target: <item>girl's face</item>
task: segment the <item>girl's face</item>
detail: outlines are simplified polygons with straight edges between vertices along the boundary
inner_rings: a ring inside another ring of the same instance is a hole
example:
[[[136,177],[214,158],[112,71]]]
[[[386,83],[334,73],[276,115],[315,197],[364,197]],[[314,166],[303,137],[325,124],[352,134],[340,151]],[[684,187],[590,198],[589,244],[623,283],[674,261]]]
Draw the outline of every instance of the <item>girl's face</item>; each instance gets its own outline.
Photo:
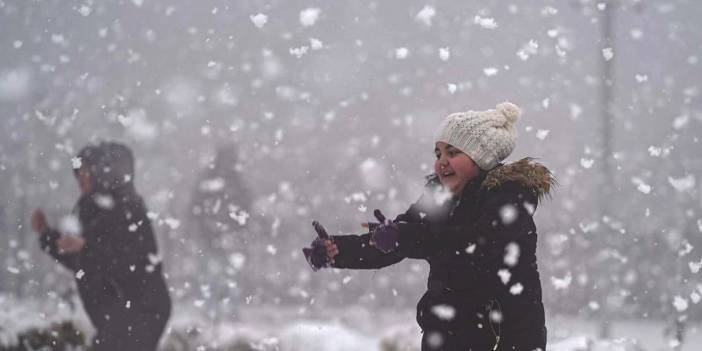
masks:
[[[436,158],[435,167],[435,173],[437,174],[442,185],[448,189],[454,194],[460,194],[468,182],[479,174],[479,168],[469,156],[451,145],[443,142],[437,142],[435,150]]]
[[[79,170],[78,169],[78,174],[77,178],[80,191],[83,194],[87,194],[92,191],[92,187],[91,176],[89,171],[86,166],[81,166]]]

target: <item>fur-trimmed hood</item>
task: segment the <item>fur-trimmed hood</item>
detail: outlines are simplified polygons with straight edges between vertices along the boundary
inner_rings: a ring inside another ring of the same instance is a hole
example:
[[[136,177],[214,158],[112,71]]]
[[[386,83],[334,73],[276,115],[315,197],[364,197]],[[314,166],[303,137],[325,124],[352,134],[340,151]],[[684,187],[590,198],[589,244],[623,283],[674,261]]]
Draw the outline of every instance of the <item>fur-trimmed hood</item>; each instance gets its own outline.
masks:
[[[481,187],[489,190],[499,186],[507,182],[515,182],[529,189],[541,200],[551,194],[551,189],[557,186],[557,182],[550,170],[543,165],[537,162],[532,158],[524,158],[520,160],[509,164],[500,165],[489,171],[481,185]]]

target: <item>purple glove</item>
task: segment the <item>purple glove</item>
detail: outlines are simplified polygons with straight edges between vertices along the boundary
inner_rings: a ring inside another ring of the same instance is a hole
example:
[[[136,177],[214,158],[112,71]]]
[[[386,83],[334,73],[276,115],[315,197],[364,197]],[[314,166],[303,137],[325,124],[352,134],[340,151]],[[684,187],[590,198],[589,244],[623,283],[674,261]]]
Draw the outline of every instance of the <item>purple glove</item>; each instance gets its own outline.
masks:
[[[397,249],[400,233],[399,229],[395,223],[384,216],[380,210],[376,209],[374,212],[374,216],[378,219],[379,223],[369,223],[369,227],[371,236],[371,244],[384,253],[388,253]]]
[[[327,250],[326,243],[328,241],[332,241],[330,237],[323,226],[315,220],[312,225],[317,233],[318,237],[313,240],[309,248],[303,248],[302,251],[307,261],[313,270],[316,271],[322,268],[329,267],[331,263],[331,258]]]

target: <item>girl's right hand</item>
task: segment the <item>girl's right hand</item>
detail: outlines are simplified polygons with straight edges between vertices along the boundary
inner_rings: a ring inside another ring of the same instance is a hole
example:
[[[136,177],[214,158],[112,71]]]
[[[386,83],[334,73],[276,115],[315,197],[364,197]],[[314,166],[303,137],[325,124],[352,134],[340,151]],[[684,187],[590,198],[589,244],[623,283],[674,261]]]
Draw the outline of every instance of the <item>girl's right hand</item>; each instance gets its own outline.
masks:
[[[47,223],[46,217],[43,211],[38,208],[33,213],[31,219],[31,225],[33,230],[39,234],[43,233],[47,230],[48,226],[48,221]]]

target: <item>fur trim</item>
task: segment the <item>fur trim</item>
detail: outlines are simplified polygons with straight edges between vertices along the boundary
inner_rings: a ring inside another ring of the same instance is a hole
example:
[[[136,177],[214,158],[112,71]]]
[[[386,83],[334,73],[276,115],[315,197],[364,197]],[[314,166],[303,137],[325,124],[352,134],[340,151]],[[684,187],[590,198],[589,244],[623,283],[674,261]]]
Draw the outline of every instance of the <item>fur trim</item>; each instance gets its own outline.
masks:
[[[499,186],[507,182],[515,182],[532,190],[540,201],[545,197],[550,196],[551,189],[557,186],[557,182],[550,170],[540,163],[533,161],[533,158],[524,158],[520,160],[512,163],[499,166],[488,172],[487,177],[480,186],[489,190]]]

